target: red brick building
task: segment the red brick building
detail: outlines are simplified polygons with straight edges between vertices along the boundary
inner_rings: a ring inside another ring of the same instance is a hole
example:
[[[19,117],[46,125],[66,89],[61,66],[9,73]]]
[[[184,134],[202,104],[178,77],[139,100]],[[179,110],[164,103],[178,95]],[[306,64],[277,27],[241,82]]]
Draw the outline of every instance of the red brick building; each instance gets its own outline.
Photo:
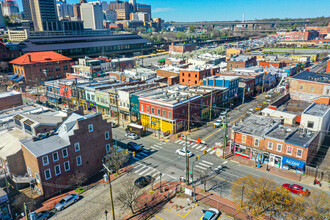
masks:
[[[220,73],[220,67],[203,67],[195,66],[191,66],[186,69],[181,69],[180,72],[180,83],[181,85],[192,86],[202,85],[203,83],[203,79]]]
[[[18,49],[14,48],[7,47],[3,42],[3,40],[4,39],[0,38],[0,61],[9,61],[14,59],[20,56],[20,51]]]
[[[330,59],[327,64],[327,66],[326,73],[330,73]]]
[[[11,92],[6,92],[0,93],[0,110],[2,110],[6,109],[11,108],[22,105],[23,104],[22,97],[21,93],[14,91],[9,91]]]
[[[266,68],[273,67],[277,69],[285,67],[285,63],[283,62],[274,62],[260,61],[259,63],[259,67]]]
[[[307,30],[313,30],[317,31],[321,34],[326,34],[330,33],[330,24],[329,22],[328,26],[320,27],[307,27]]]
[[[34,52],[25,54],[10,62],[13,66],[14,73],[20,76],[24,76],[26,84],[35,84],[36,80],[39,82],[48,80],[55,79],[65,78],[67,72],[72,72],[70,63],[71,59],[55,52],[51,51],[47,51],[43,52]]]
[[[285,40],[300,40],[304,41],[316,39],[314,38],[318,37],[318,33],[319,32],[311,30],[313,31],[296,32],[287,32],[285,35]]]
[[[90,177],[98,173],[102,168],[102,159],[105,154],[110,151],[112,143],[111,125],[102,119],[102,115],[99,113],[82,116],[73,112],[54,132],[49,132],[44,135],[21,140],[23,153],[27,169],[28,175],[35,179],[36,183],[34,189],[46,199],[69,186],[74,182],[74,175],[82,175]]]
[[[174,45],[174,43],[172,43],[170,47],[169,45],[169,53],[172,54],[182,54],[186,52],[190,52],[196,49],[196,46],[191,44],[182,44]]]
[[[244,68],[252,66],[256,66],[257,65],[256,56],[238,56],[230,58],[227,62],[227,70],[231,70],[237,68]]]

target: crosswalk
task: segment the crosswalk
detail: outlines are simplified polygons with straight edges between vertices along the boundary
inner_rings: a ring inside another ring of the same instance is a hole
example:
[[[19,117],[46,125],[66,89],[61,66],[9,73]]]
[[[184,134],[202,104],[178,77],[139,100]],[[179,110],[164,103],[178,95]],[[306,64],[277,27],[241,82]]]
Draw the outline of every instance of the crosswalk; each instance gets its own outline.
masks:
[[[205,160],[203,160],[199,161],[195,166],[194,169],[201,172],[205,173],[206,172],[211,172],[212,170],[212,168],[214,164],[210,162]]]
[[[133,170],[134,173],[139,175],[142,176],[149,176],[156,177],[160,175],[160,171],[159,171],[156,169],[152,167],[145,165],[141,163],[137,163],[137,167],[136,165]]]
[[[163,145],[166,143],[164,142],[159,142],[161,143],[157,143],[149,147],[152,149],[157,150],[159,150],[163,148],[162,144]]]
[[[203,144],[199,144],[194,142],[190,143],[190,141],[185,142],[187,141],[181,140],[180,139],[173,142],[176,144],[179,144],[185,146],[187,146],[189,151],[190,149],[194,150],[197,150],[202,151],[206,149],[207,153],[209,154],[213,154],[217,151],[215,150],[214,149],[210,147],[205,147],[207,146]]]

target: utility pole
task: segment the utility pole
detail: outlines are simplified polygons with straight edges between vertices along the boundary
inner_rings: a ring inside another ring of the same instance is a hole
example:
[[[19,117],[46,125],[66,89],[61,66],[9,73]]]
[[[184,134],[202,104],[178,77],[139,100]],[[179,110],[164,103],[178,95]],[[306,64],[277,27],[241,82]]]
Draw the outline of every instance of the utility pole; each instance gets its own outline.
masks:
[[[115,220],[114,204],[113,203],[112,189],[110,176],[110,172],[108,168],[104,163],[104,158],[102,162],[104,168],[106,169],[109,181],[109,185],[110,197],[111,208],[112,212],[113,220]]]
[[[213,104],[212,95],[213,91],[211,91],[210,105],[210,107],[209,111],[210,109],[209,114],[209,120],[211,123],[212,115],[212,108]]]
[[[264,90],[265,74],[263,74],[263,78],[262,87],[262,94]],[[267,70],[266,73],[267,75]]]
[[[40,101],[39,93],[38,86],[38,78],[36,76],[36,81],[37,95],[38,101]]]
[[[241,201],[241,209],[243,205],[243,200],[244,190],[245,186],[243,184],[242,188]]]
[[[56,89],[53,81],[53,88],[55,100],[55,105],[57,108],[57,102],[56,99],[57,101],[56,93]]]
[[[115,96],[116,100],[117,112],[117,123],[119,127],[119,111],[118,100],[118,96],[117,91],[115,86]]]
[[[24,207],[24,211],[26,219],[29,219],[27,207],[25,202],[23,205]]]
[[[228,134],[227,122],[228,112],[226,112],[225,118],[225,122],[224,127],[225,127],[224,131],[225,131],[224,137],[223,152],[223,158],[226,159],[226,155],[224,154],[226,154],[227,140],[227,132]]]
[[[188,133],[190,133],[190,96],[189,94],[188,108]]]
[[[187,143],[187,135],[186,138],[186,144],[185,151],[186,165],[186,181],[188,185],[189,183],[189,160],[187,152],[187,146],[188,148]]]
[[[245,97],[245,93],[246,87],[244,85],[243,95],[242,102],[242,106],[244,103]]]

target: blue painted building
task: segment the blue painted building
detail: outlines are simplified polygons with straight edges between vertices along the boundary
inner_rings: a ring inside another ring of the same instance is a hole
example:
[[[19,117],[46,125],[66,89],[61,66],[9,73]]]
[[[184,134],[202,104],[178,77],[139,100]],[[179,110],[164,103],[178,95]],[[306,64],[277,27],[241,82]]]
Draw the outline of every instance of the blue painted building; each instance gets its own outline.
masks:
[[[216,75],[204,79],[203,81],[203,85],[207,86],[211,86],[218,87],[228,88],[227,96],[227,100],[228,99],[239,96],[238,95],[239,81],[240,77],[236,76],[224,76]]]

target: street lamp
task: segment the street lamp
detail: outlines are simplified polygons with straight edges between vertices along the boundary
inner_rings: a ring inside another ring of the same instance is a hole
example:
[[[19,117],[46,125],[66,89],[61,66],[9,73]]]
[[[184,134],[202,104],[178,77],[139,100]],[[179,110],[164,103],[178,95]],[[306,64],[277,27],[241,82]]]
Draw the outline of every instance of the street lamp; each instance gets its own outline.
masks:
[[[160,192],[161,190],[161,181],[162,173],[158,174],[160,175]]]
[[[108,212],[107,210],[104,211],[105,217],[106,220],[107,220],[107,216]]]

